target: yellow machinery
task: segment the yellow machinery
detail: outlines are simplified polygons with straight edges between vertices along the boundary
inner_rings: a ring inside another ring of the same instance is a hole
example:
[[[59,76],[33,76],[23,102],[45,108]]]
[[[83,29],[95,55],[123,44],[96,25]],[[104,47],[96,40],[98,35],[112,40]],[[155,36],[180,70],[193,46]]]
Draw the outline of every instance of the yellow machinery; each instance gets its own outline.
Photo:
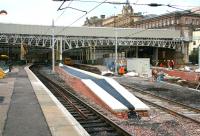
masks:
[[[74,63],[72,59],[70,58],[64,58],[64,64],[67,65],[71,66],[75,64]]]
[[[2,68],[0,68],[0,79],[4,78],[5,76],[5,74]]]
[[[0,65],[0,79],[4,78],[6,74],[5,73],[3,69],[2,70],[1,66],[4,67],[4,65],[1,65],[1,62]],[[0,55],[0,61],[4,62],[8,60],[10,58],[6,55],[2,55],[4,54]]]

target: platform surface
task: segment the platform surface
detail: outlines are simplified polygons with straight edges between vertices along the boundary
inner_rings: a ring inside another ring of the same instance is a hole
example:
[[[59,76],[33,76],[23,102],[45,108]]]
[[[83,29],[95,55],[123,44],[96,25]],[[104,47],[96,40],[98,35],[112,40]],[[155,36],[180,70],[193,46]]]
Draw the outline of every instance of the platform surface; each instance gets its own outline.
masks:
[[[48,126],[41,110],[38,102],[30,82],[27,75],[25,71],[21,66],[20,69],[18,73],[16,73],[15,78],[14,86],[9,109],[7,115],[7,120],[6,120],[4,128],[3,133],[4,136],[39,136],[37,135],[44,136],[49,136],[52,134],[49,130]]]
[[[60,103],[42,83],[37,78],[29,69],[28,67],[18,67],[16,71],[9,73],[4,79],[0,79],[0,136],[52,136],[64,136],[68,135],[73,136],[88,136],[88,134],[64,107]]]

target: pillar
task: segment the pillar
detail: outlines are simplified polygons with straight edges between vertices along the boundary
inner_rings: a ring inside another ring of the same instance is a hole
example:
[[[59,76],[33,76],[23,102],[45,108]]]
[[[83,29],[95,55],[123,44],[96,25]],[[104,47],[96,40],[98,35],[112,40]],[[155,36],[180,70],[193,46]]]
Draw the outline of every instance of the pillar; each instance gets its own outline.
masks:
[[[59,41],[60,45],[59,56],[59,60],[61,63],[63,59],[62,58],[62,51],[63,53],[62,48],[63,50],[62,46],[63,48],[62,41],[62,36],[60,39],[60,43]]]
[[[55,53],[56,57],[55,56],[57,62],[59,59],[59,40],[57,40],[56,43],[56,49]]]
[[[152,61],[155,65],[158,61],[158,47],[154,47],[153,50],[153,59],[152,57],[153,60]]]
[[[135,55],[136,58],[138,58],[138,46],[136,46]]]
[[[96,62],[95,59],[96,61],[96,47],[95,46],[97,45],[94,45],[93,48],[93,64],[97,63]]]

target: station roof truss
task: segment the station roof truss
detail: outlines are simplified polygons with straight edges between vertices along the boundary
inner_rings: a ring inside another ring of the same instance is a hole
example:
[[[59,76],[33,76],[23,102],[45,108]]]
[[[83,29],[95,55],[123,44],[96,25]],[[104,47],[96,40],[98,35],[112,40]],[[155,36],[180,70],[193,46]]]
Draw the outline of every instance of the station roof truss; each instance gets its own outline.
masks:
[[[26,44],[29,46],[36,46],[48,48],[51,48],[52,42],[52,29],[54,29],[55,41],[55,49],[57,44],[62,44],[63,51],[70,49],[77,48],[83,48],[91,46],[104,47],[115,46],[116,42],[118,46],[146,46],[166,48],[170,48],[174,49],[178,46],[182,46],[182,39],[180,36],[180,31],[176,30],[159,29],[146,29],[124,28],[100,27],[56,27],[48,26],[28,25],[10,24],[6,24],[0,23],[0,46],[7,44],[20,46],[22,44]]]

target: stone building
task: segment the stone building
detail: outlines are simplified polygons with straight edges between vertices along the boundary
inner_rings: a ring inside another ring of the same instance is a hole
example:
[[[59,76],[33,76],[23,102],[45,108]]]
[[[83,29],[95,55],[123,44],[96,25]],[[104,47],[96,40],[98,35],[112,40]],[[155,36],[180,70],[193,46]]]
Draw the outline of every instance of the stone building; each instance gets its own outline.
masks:
[[[124,27],[135,28],[140,28],[144,29],[144,31],[148,29],[166,29],[179,30],[182,38],[182,46],[178,47],[175,49],[175,53],[173,52],[167,52],[163,49],[164,50],[160,52],[161,54],[166,54],[171,57],[167,58],[166,58],[165,55],[161,58],[160,59],[170,59],[179,58],[177,59],[181,61],[178,63],[185,63],[189,62],[189,51],[191,47],[189,47],[194,45],[188,43],[192,42],[193,32],[195,29],[200,27],[200,8],[190,9],[192,10],[177,11],[161,15],[156,15],[158,16],[152,15],[143,16],[139,13],[134,13],[134,11],[128,0],[127,0],[125,5],[123,6],[122,13],[117,15],[106,18],[96,18],[96,22],[92,24],[92,18],[88,21],[90,24],[86,21],[85,25],[88,26],[110,27],[119,27],[126,28]]]
[[[193,41],[190,42],[189,47],[189,55],[192,55],[193,50],[194,51],[198,51],[198,55],[200,52],[199,48],[200,44],[200,28],[199,28],[194,31],[193,32]]]
[[[105,18],[104,14],[103,16],[102,14],[100,18],[99,18],[95,16],[90,18],[89,20],[87,17],[85,23],[84,21],[84,26],[88,26],[103,27],[131,27],[135,21],[138,21],[142,19],[144,17],[140,14],[142,13],[134,13],[134,11],[128,0],[127,0],[125,5],[123,7],[122,12],[123,13],[119,14]]]
[[[184,62],[188,62],[189,60],[189,42],[192,42],[193,32],[196,28],[200,27],[200,14],[196,11],[199,11],[199,9],[194,10],[194,9],[191,10],[180,11],[172,12],[167,14],[161,15],[151,18],[145,19],[135,22],[134,23],[131,27],[135,28],[152,29],[169,29],[180,30],[181,37],[183,38],[184,49],[176,49],[178,50],[182,50],[182,54],[184,55],[183,60]]]

